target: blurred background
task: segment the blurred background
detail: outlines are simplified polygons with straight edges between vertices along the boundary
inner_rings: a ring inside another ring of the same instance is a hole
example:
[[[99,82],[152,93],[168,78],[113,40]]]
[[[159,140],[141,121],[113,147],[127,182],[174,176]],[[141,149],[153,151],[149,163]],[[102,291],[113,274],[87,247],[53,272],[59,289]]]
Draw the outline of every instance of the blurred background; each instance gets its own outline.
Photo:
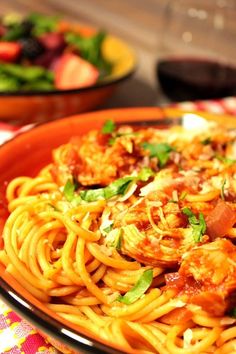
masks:
[[[236,51],[234,43],[236,36],[236,26],[235,22],[236,10],[235,0],[113,0],[44,0],[40,1],[22,0],[8,0],[1,3],[1,15],[14,12],[18,12],[25,15],[31,12],[37,12],[50,15],[61,15],[65,20],[80,22],[102,29],[125,40],[136,52],[138,65],[134,76],[120,85],[110,100],[103,107],[147,106],[160,105],[176,101],[216,98],[235,96],[236,92]]]
[[[126,40],[134,49],[138,57],[138,67],[134,76],[129,80],[120,85],[114,95],[108,103],[106,103],[106,107],[123,106],[137,106],[155,105],[163,102],[164,100],[157,88],[157,83],[155,71],[159,41],[161,36],[161,30],[163,23],[163,15],[167,0],[114,0],[110,1],[106,0],[45,0],[40,1],[24,0],[9,0],[7,1],[1,1],[1,15],[11,12],[18,12],[25,14],[33,11],[45,14],[57,14],[61,15],[67,20],[80,21],[84,23],[102,28]]]

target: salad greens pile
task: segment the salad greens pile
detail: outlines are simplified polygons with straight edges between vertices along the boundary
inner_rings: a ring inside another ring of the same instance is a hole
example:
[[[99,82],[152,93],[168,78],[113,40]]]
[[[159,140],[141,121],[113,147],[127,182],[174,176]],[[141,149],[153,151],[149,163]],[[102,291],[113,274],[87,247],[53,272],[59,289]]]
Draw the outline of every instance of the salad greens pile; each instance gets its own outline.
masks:
[[[36,13],[32,13],[24,17],[18,15],[10,14],[0,18],[0,92],[15,91],[35,91],[33,90],[46,91],[56,89],[62,89],[71,82],[71,88],[82,87],[89,86],[102,79],[111,73],[112,65],[103,56],[101,48],[106,35],[105,31],[100,31],[90,36],[85,36],[69,24],[67,29],[62,30],[60,26],[61,20],[59,16],[50,16]],[[59,70],[57,64],[61,60],[62,63]],[[84,79],[83,71],[88,74]],[[72,68],[74,73],[69,76]],[[66,60],[62,59],[67,54]],[[70,52],[71,57],[67,56]]]

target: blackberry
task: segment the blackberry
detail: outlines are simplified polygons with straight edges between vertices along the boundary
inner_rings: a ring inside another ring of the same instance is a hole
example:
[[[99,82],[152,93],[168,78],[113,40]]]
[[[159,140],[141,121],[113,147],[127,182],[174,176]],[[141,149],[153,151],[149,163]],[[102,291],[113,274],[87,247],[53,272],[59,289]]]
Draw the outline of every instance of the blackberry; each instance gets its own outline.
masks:
[[[30,59],[34,59],[36,58],[44,52],[44,47],[36,38],[32,37],[26,37],[28,38],[23,38],[19,40],[22,46],[22,56],[25,58]]]
[[[34,27],[33,23],[31,21],[27,20],[23,20],[21,24],[22,28],[23,37],[27,37],[31,36],[32,31]]]

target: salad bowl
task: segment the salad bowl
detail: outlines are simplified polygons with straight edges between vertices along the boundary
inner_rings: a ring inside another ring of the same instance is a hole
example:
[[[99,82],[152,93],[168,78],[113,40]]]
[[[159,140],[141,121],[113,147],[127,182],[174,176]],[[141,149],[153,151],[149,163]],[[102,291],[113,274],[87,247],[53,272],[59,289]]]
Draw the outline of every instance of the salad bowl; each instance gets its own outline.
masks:
[[[93,109],[106,101],[121,82],[129,78],[135,70],[136,58],[132,49],[124,40],[102,30],[90,27],[85,24],[75,24],[66,22],[54,16],[46,16],[38,14],[31,14],[23,18],[7,16],[0,19],[0,120],[20,125],[51,120]]]

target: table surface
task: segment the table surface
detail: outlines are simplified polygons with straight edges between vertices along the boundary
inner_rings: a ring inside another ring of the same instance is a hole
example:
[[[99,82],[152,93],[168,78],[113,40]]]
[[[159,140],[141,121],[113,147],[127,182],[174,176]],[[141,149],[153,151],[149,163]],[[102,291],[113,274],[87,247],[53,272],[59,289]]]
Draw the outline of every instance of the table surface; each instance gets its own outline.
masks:
[[[120,86],[113,97],[106,105],[106,107],[137,106],[150,106],[162,103],[163,98],[158,87],[155,72],[155,67],[162,24],[163,12],[166,6],[167,0],[108,0],[45,0],[41,1],[27,0],[9,0],[7,1],[1,1],[1,6],[0,13],[17,12],[25,14],[32,11],[35,11],[47,14],[57,14],[62,15],[66,20],[81,21],[102,28],[124,39],[135,49],[138,59],[138,67],[134,76],[129,80]]]

